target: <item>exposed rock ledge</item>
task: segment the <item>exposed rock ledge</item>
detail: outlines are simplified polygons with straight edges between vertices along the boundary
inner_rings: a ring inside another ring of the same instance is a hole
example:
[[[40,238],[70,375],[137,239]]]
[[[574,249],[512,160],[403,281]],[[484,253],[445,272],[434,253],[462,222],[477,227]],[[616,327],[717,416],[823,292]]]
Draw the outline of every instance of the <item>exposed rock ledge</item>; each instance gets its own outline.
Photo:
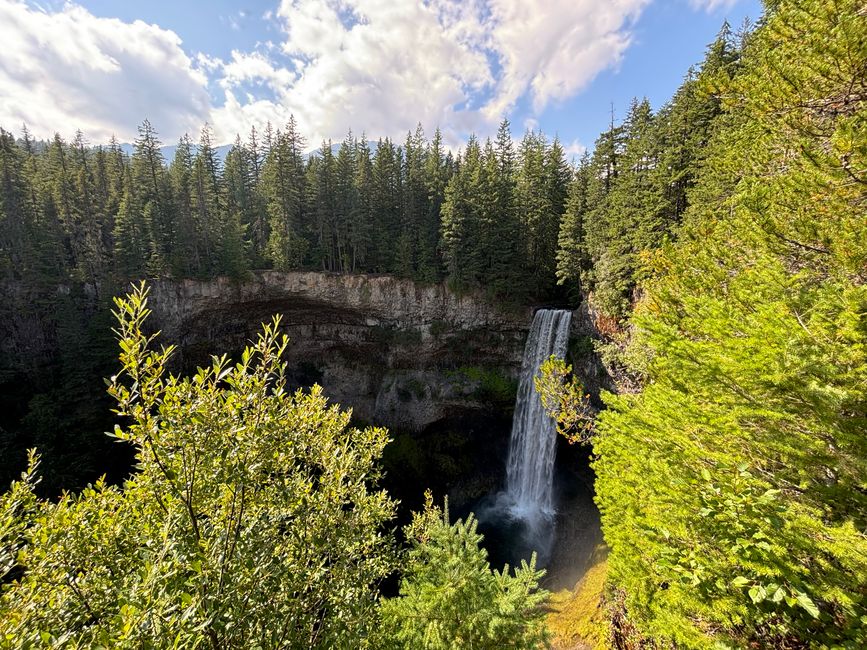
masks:
[[[281,303],[288,300],[287,306],[303,305],[309,301],[340,310],[352,312],[369,326],[418,327],[439,322],[464,330],[485,328],[526,330],[533,310],[528,307],[514,311],[506,311],[476,294],[455,294],[443,284],[420,285],[411,280],[385,275],[343,274],[319,272],[295,272],[259,271],[249,281],[239,282],[223,277],[211,280],[151,281],[151,296],[156,316],[169,328],[222,305],[236,306],[247,303]]]
[[[481,368],[486,377],[515,378],[520,368],[523,345],[532,314],[530,306],[509,312],[474,294],[457,295],[442,284],[424,285],[388,276],[265,271],[242,283],[223,278],[207,281],[155,281],[150,284],[154,324],[163,331],[163,341],[180,344],[185,365],[200,364],[214,351],[239,351],[274,314],[282,315],[281,328],[292,340],[287,353],[290,380],[297,385],[321,383],[330,399],[353,408],[359,419],[395,428],[416,431],[468,409],[491,408],[478,373]]]
[[[226,352],[237,354],[276,313],[282,316],[281,329],[292,339],[287,354],[290,381],[299,386],[321,383],[332,400],[352,408],[360,420],[414,432],[471,410],[505,413],[509,410],[509,381],[517,377],[533,308],[526,306],[510,310],[487,299],[481,292],[457,294],[442,284],[423,285],[386,275],[344,275],[327,273],[261,271],[240,282],[222,278],[211,280],[150,280],[151,325],[163,331],[162,342],[179,344],[179,362],[188,368],[207,362],[210,354]],[[57,327],[71,316],[55,314],[51,297],[21,283],[0,283],[0,377],[15,378],[20,371],[30,375],[51,367],[60,349]],[[584,304],[573,315],[574,355],[572,361],[592,395],[608,383],[606,375],[587,340],[595,331]],[[93,286],[57,286],[56,296],[73,296],[79,313],[94,323],[83,322],[70,329],[81,332],[108,331],[107,305]]]

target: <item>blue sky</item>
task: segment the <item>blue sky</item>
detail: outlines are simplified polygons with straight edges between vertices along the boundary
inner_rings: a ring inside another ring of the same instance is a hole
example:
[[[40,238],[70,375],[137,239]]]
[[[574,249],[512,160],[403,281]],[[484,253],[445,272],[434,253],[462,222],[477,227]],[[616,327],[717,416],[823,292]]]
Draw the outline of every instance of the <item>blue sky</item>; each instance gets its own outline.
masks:
[[[646,96],[657,109],[677,88],[690,65],[697,63],[725,19],[737,27],[746,16],[757,19],[762,9],[759,0],[213,0],[209,2],[85,0],[79,2],[0,0],[0,39],[5,45],[0,62],[0,126],[17,131],[23,121],[39,136],[49,136],[56,130],[68,138],[80,127],[92,142],[133,139],[136,125],[147,116],[168,145],[186,131],[195,137],[203,122],[211,124],[220,143],[269,121],[279,126],[293,113],[313,148],[324,138],[341,139],[349,127],[374,139],[381,136],[401,137],[420,120],[429,135],[438,124],[452,146],[459,146],[471,132],[489,136],[504,114],[511,120],[516,137],[528,126],[558,135],[573,154],[590,145],[608,122],[611,103],[620,118],[633,96]]]

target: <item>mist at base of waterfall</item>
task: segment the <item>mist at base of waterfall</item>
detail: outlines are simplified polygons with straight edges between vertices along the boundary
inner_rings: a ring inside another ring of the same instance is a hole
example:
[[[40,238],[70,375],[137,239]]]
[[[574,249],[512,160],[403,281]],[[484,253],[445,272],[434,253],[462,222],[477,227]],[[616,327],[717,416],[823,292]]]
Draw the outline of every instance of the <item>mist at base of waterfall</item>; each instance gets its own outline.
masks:
[[[536,567],[545,567],[550,559],[556,530],[556,513],[552,511],[544,511],[516,503],[507,492],[501,492],[484,498],[476,504],[475,510],[479,523],[479,530],[485,537],[484,546],[488,549],[490,562],[493,567],[498,568],[505,564],[514,567],[520,566],[522,560],[529,561],[534,552],[537,557]]]
[[[521,565],[521,560],[529,561],[533,551],[537,552],[537,567],[547,570],[541,584],[550,590],[571,589],[587,570],[597,562],[604,547],[598,510],[594,501],[594,476],[589,464],[587,449],[569,445],[560,440],[558,455],[561,459],[554,471],[554,512],[527,519],[522,518],[520,509],[514,510],[514,503],[501,491],[488,495],[452,511],[452,521],[474,512],[479,522],[478,530],[484,537],[482,544],[488,552],[491,567],[500,571],[506,563],[512,571]],[[531,525],[534,519],[539,525]]]

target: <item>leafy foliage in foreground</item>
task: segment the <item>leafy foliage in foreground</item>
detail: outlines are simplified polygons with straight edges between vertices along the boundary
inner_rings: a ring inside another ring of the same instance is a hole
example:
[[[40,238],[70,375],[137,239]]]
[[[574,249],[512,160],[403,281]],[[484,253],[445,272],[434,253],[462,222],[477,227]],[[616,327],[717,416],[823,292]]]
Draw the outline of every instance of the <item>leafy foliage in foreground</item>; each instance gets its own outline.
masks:
[[[383,601],[382,612],[384,625],[396,648],[411,650],[448,650],[464,648],[478,650],[498,650],[502,648],[531,649],[542,647],[548,636],[541,607],[549,593],[537,586],[545,571],[535,569],[535,556],[511,574],[508,565],[500,572],[490,569],[485,550],[479,546],[482,537],[477,531],[477,521],[471,516],[450,525],[447,506],[444,511],[433,506],[429,492],[424,512],[417,513],[405,532],[412,545],[408,555],[399,597]]]
[[[577,378],[572,373],[572,366],[553,355],[542,363],[538,374],[534,379],[534,386],[546,411],[555,420],[558,433],[566,438],[571,443],[587,443],[591,438],[594,421],[589,398]]]
[[[33,493],[38,462],[32,455],[29,471],[0,498],[0,567],[4,582],[0,599],[0,647],[356,647],[363,646],[375,618],[378,581],[394,568],[391,537],[382,530],[393,514],[394,504],[377,486],[379,458],[388,438],[385,429],[347,429],[350,414],[328,406],[318,387],[307,393],[284,393],[280,355],[287,341],[277,334],[277,321],[267,327],[235,366],[222,357],[187,380],[168,375],[165,367],[173,348],[154,349],[141,329],[148,312],[143,288],[117,302],[122,369],[109,386],[129,427],[115,429],[116,437],[136,443],[138,471],[121,489],[99,483],[76,495],[65,494],[56,502],[38,500]]]
[[[853,0],[775,1],[743,52],[740,71],[725,87],[726,115],[710,146],[676,245],[665,245],[654,261],[654,274],[634,318],[634,345],[646,349],[646,384],[641,394],[609,397],[610,410],[601,415],[595,440],[598,497],[610,555],[610,579],[623,595],[627,615],[641,634],[678,647],[768,647],[863,648],[867,643],[867,403],[867,78],[867,22],[862,4]]]

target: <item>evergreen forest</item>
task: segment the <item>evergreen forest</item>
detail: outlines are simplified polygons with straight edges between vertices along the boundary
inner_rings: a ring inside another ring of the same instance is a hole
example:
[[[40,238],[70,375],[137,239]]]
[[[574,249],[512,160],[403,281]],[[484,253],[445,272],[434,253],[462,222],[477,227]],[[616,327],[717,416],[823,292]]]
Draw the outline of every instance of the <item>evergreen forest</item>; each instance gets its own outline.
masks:
[[[148,328],[150,282],[226,277],[237,283],[263,271],[386,274],[504,305],[582,307],[596,330],[584,353],[603,364],[611,382],[591,404],[581,372],[561,359],[548,361],[536,385],[560,432],[589,459],[606,551],[605,575],[582,646],[623,650],[685,648],[867,648],[867,10],[858,0],[765,0],[762,18],[735,30],[726,23],[668,102],[658,108],[637,97],[581,157],[570,161],[560,140],[535,130],[517,136],[505,118],[492,138],[471,137],[458,151],[446,148],[439,128],[429,137],[420,125],[400,142],[350,132],[341,143],[308,143],[295,119],[240,135],[222,160],[209,127],[181,139],[171,160],[164,159],[157,126],[144,120],[129,155],[118,142],[92,145],[85,134],[40,141],[15,124],[0,129],[0,330],[0,470],[0,648],[552,648],[551,600],[535,555],[513,568],[492,563],[474,515],[453,517],[446,502],[427,494],[423,507],[400,517],[398,499],[384,488],[383,460],[393,434],[328,401],[319,387],[295,390],[287,380],[280,317],[275,317],[236,359],[214,352],[210,365],[178,371],[176,347]],[[58,346],[50,361],[35,359],[26,344],[36,320],[52,322]]]

